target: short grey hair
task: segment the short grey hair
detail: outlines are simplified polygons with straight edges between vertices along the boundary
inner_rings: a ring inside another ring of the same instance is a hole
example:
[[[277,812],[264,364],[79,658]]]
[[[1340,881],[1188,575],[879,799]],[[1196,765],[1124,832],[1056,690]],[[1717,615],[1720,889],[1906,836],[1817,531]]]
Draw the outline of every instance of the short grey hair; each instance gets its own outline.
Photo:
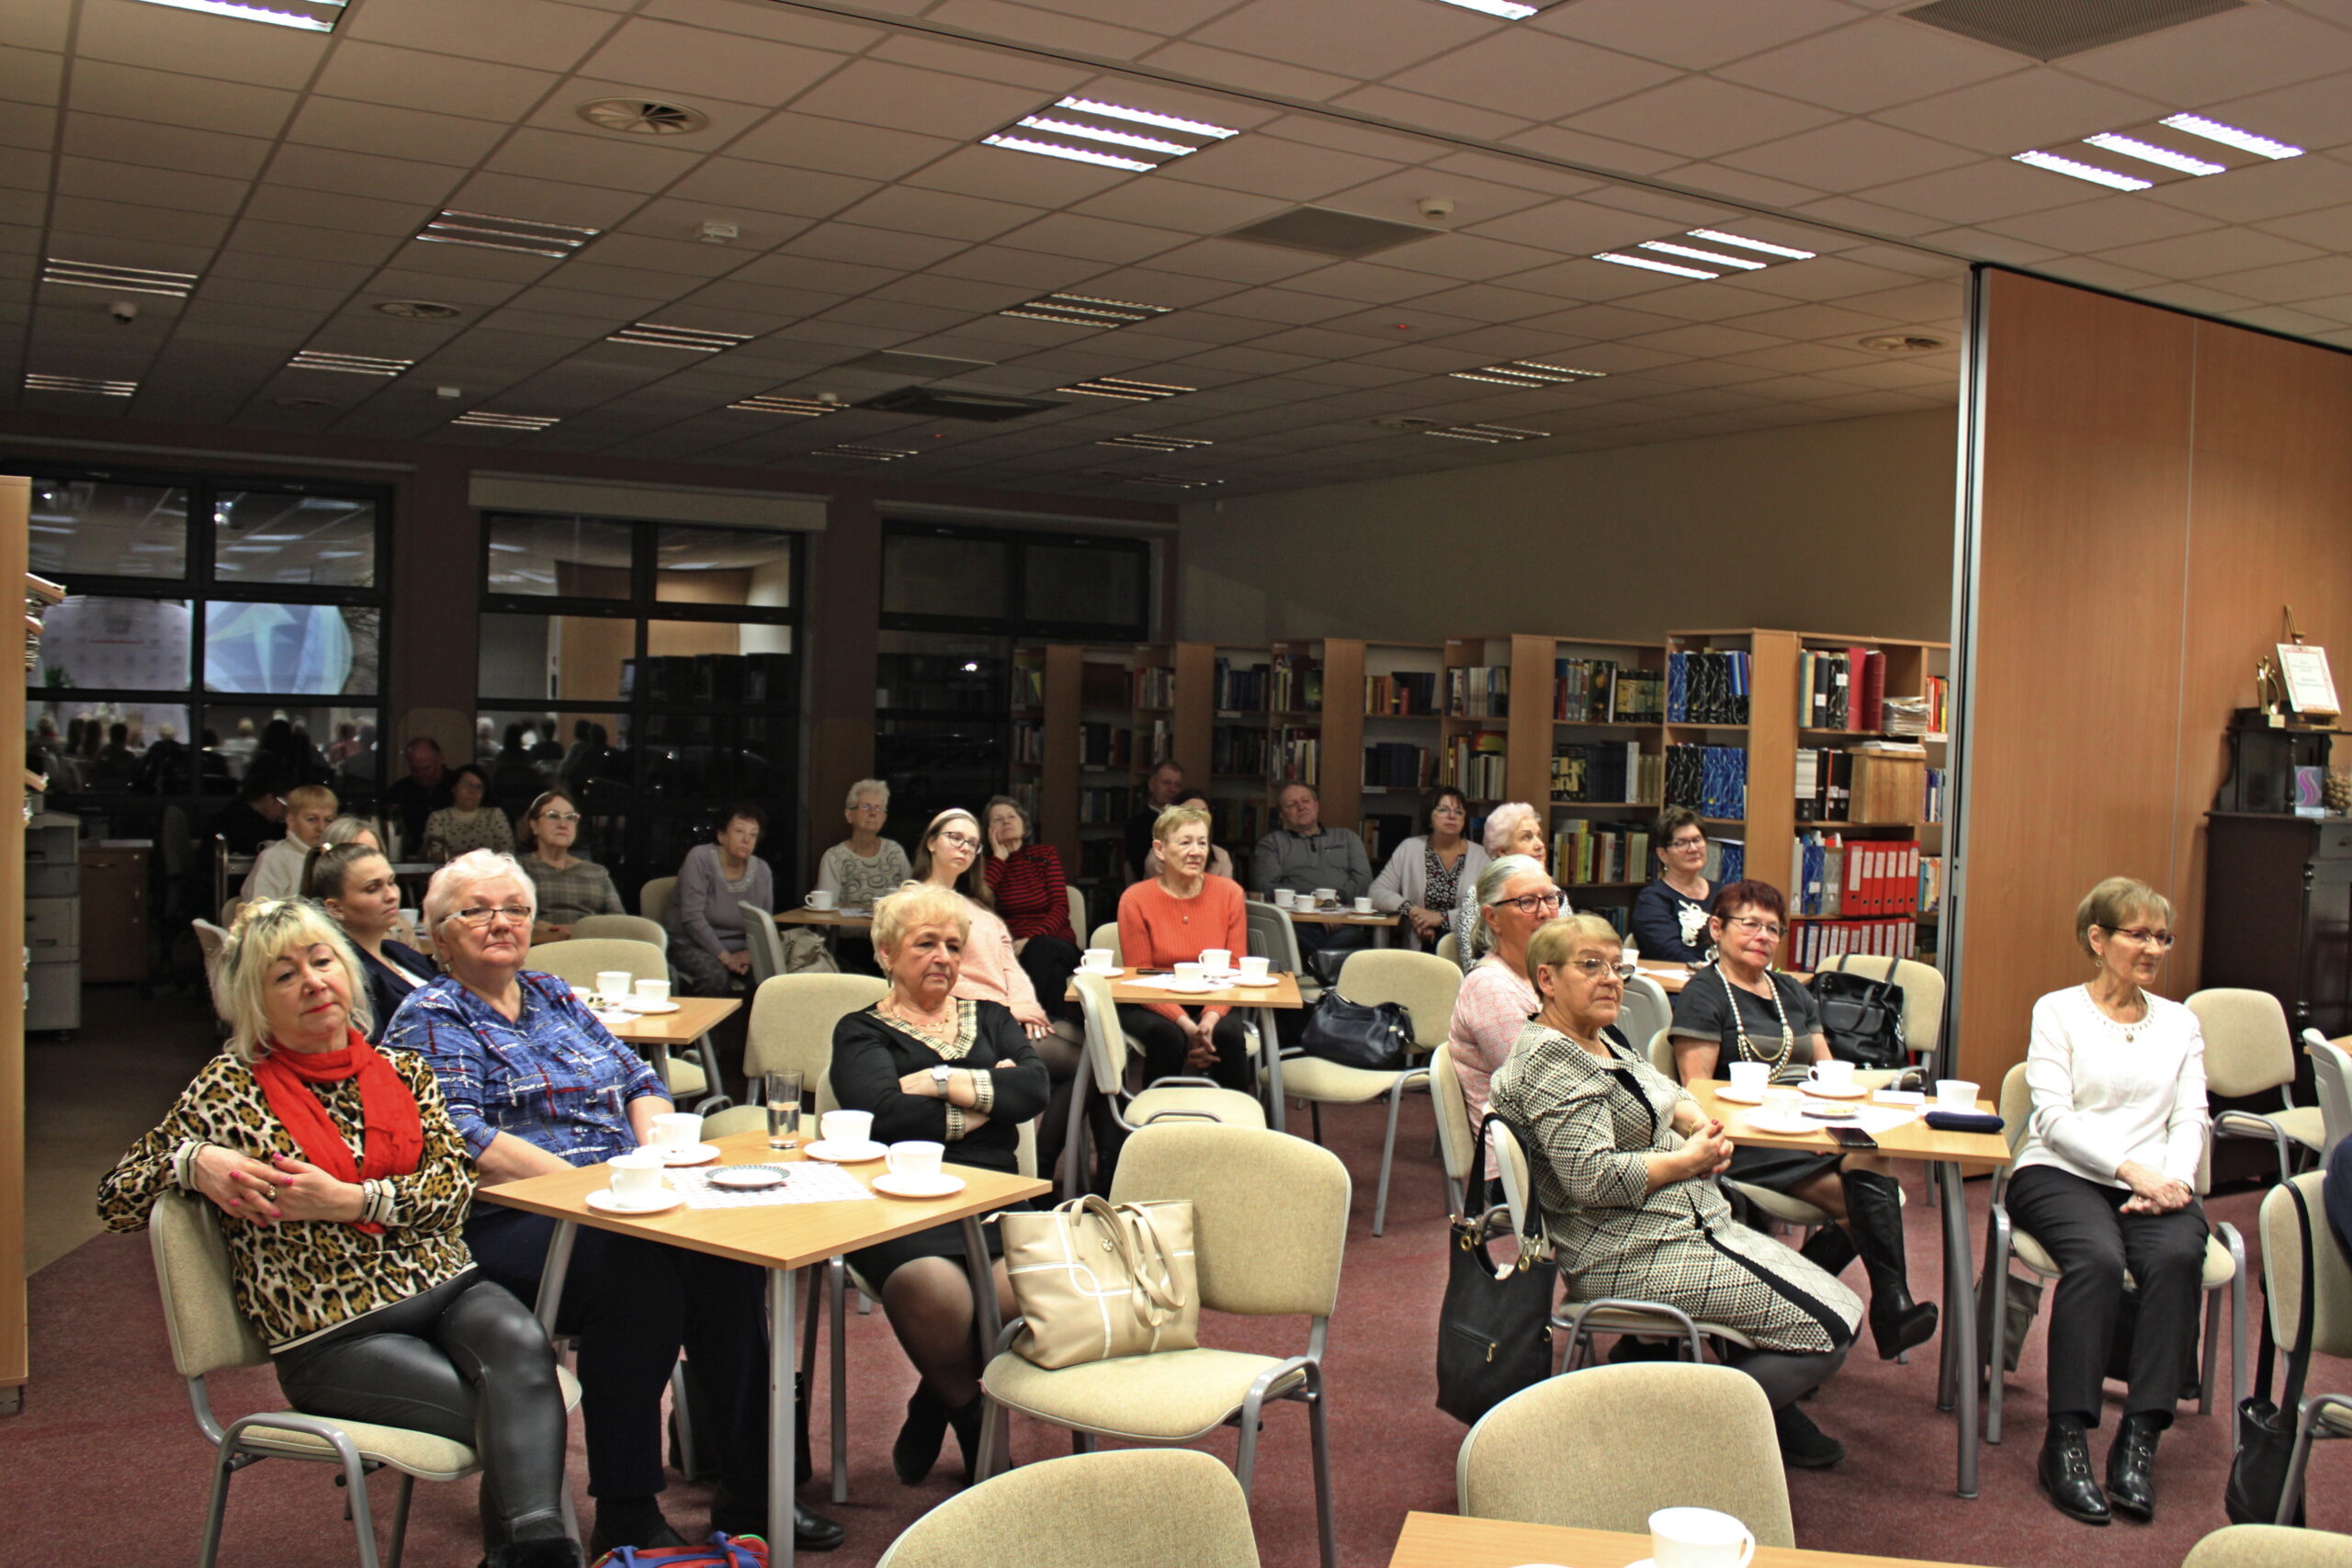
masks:
[[[266,996],[270,967],[284,955],[322,944],[331,948],[343,966],[350,994],[349,1022],[366,1035],[373,1025],[371,993],[359,963],[340,926],[317,903],[299,898],[256,900],[243,908],[215,963],[212,982],[216,1008],[231,1027],[230,1054],[251,1066],[268,1054],[269,1044]]]
[[[1539,819],[1535,807],[1524,802],[1510,802],[1497,806],[1486,819],[1483,835],[1483,846],[1490,856],[1501,856],[1523,823]]]
[[[1507,854],[1489,862],[1477,877],[1474,887],[1475,911],[1467,938],[1472,956],[1481,955],[1493,947],[1493,935],[1486,916],[1486,908],[1499,898],[1503,888],[1516,876],[1529,874],[1546,874],[1544,867],[1532,857],[1521,854]]]
[[[524,904],[529,908],[531,920],[536,923],[537,903],[536,884],[512,854],[479,848],[452,860],[433,875],[423,902],[423,915],[427,931],[435,932],[461,906],[466,897],[477,886],[500,879],[510,880],[518,886]]]
[[[846,795],[844,810],[855,810],[862,795],[876,795],[887,810],[891,792],[886,782],[876,778],[865,778],[855,782],[850,786]]]

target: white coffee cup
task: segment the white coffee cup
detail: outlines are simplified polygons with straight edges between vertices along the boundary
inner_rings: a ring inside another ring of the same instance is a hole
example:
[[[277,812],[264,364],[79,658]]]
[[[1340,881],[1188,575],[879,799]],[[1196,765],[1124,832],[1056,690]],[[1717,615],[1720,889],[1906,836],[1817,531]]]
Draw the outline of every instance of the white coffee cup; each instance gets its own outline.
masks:
[[[1261,955],[1247,955],[1239,959],[1239,972],[1242,977],[1250,979],[1260,979],[1267,976],[1270,966],[1270,958]]]
[[[1196,962],[1179,962],[1173,965],[1173,972],[1176,978],[1183,980],[1200,980],[1204,973],[1204,964]]]
[[[929,1141],[905,1141],[890,1145],[886,1156],[888,1170],[891,1175],[920,1179],[937,1177],[944,1158],[944,1144]]]
[[[1648,1521],[1653,1551],[1650,1558],[1656,1568],[1747,1568],[1756,1552],[1754,1533],[1734,1517],[1714,1510],[1694,1507],[1671,1507],[1651,1513]]]
[[[594,978],[594,990],[599,999],[605,1002],[615,1002],[629,995],[632,976],[626,971],[596,972]]]
[[[670,999],[671,983],[668,979],[640,978],[634,982],[634,994],[637,1000],[647,1002],[665,1002]]]
[[[1275,907],[1285,909],[1295,908],[1296,902],[1296,895],[1293,890],[1285,888],[1278,888],[1273,891],[1272,897]]]
[[[805,905],[809,909],[817,911],[831,911],[836,908],[836,896],[833,892],[820,889],[808,892],[805,898]]]
[[[1935,1086],[1937,1103],[1940,1108],[1972,1112],[1976,1110],[1980,1084],[1968,1080],[1944,1079],[1937,1081]]]
[[[1740,1061],[1731,1064],[1728,1070],[1731,1087],[1741,1094],[1760,1098],[1769,1087],[1771,1070],[1770,1063],[1756,1061]]]
[[[820,1119],[820,1131],[822,1141],[833,1144],[864,1144],[871,1141],[874,1112],[859,1111],[836,1110],[825,1113]]]
[[[1352,902],[1354,912],[1361,915],[1369,915],[1375,912],[1374,902],[1369,897],[1356,897]]]
[[[1314,890],[1314,901],[1317,908],[1336,904],[1338,900],[1338,890],[1333,887],[1319,887]]]
[[[1640,961],[1640,953],[1634,941],[1629,937],[1622,945],[1621,956],[1623,963],[1638,964]]]
[[[1808,1070],[1808,1079],[1811,1083],[1829,1089],[1841,1090],[1852,1088],[1856,1068],[1856,1065],[1849,1060],[1815,1061]]]
[[[1108,970],[1118,966],[1112,949],[1101,947],[1087,948],[1082,954],[1082,966],[1089,971]]]
[[[664,1163],[658,1154],[639,1150],[614,1156],[607,1162],[609,1189],[614,1199],[623,1203],[637,1204],[650,1202],[662,1191]]]
[[[1762,1109],[1774,1116],[1787,1117],[1798,1114],[1803,1100],[1803,1092],[1793,1088],[1769,1088],[1765,1089]]]
[[[1233,970],[1233,954],[1230,949],[1204,949],[1200,956],[1200,963],[1204,973],[1227,973]]]
[[[691,1148],[701,1142],[702,1116],[694,1112],[670,1112],[652,1117],[653,1143],[662,1148],[684,1149]]]

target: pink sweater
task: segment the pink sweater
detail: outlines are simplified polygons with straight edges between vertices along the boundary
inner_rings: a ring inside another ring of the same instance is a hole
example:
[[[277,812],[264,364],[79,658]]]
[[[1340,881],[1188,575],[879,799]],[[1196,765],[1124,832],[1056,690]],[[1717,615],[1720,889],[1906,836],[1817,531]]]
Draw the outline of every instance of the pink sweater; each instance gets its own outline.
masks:
[[[1039,1006],[1033,983],[1018,961],[1009,930],[997,915],[967,898],[966,909],[970,931],[964,946],[962,970],[952,993],[956,998],[996,1001],[1016,1011]]]

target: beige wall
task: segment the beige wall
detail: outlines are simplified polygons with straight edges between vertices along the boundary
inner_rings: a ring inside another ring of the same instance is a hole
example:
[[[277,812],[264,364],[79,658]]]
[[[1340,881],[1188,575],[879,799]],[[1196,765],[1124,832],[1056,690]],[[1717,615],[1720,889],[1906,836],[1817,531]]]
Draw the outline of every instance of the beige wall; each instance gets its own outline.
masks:
[[[1326,635],[1433,642],[1451,637],[1533,632],[1648,640],[1669,629],[1758,626],[1940,641],[1949,623],[1956,455],[1954,413],[1931,411],[1527,461],[1184,506],[1182,529],[1181,637],[1244,645]]]

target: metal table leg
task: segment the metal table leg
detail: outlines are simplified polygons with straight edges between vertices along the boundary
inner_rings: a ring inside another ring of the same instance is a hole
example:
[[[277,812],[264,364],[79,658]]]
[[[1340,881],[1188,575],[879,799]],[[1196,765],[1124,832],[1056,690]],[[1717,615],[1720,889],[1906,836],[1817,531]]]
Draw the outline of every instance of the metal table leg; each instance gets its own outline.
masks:
[[[552,1234],[543,1266],[537,1303],[536,1314],[547,1333],[553,1337],[558,1312],[578,1230],[577,1222],[559,1220]]]
[[[1971,1266],[1966,1207],[1961,1170],[1955,1163],[1940,1165],[1945,1259],[1944,1336],[1955,1378],[1958,1435],[1957,1495],[1965,1499],[1976,1498],[1979,1489],[1980,1393],[1975,1291]]]
[[[775,1268],[769,1271],[769,1318],[771,1402],[768,1542],[771,1564],[790,1565],[796,1554],[793,1517],[796,1485],[796,1348],[793,1328],[796,1322],[797,1270]]]
[[[1280,1043],[1275,1025],[1275,1009],[1261,1007],[1258,1011],[1261,1060],[1270,1104],[1269,1123],[1272,1131],[1285,1132],[1285,1108],[1281,1074]]]
[[[994,1352],[1002,1327],[982,1218],[974,1214],[962,1220],[968,1272],[974,1294],[974,1327],[978,1366],[984,1373]],[[1010,1468],[1009,1421],[995,1422],[996,1437],[992,1451],[984,1456],[971,1456],[975,1474],[993,1475]]]

